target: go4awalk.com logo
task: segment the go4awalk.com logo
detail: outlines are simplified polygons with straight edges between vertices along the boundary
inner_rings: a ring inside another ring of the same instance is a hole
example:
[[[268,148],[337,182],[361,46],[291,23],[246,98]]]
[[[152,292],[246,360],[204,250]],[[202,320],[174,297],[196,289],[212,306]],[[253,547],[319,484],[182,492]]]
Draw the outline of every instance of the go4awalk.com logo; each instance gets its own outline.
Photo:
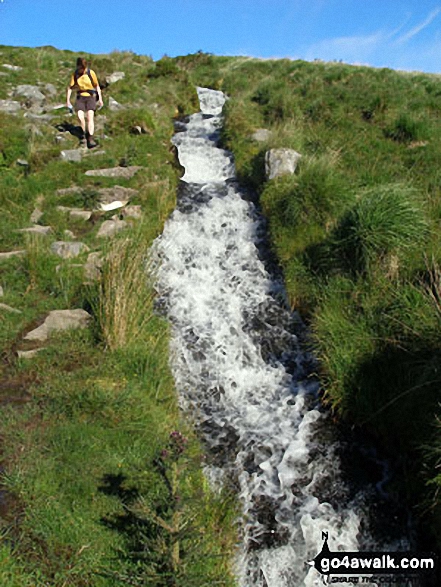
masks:
[[[372,583],[384,585],[411,585],[412,581],[424,574],[435,578],[438,568],[437,560],[434,554],[428,554],[405,552],[350,552],[330,551],[328,544],[328,532],[322,532],[322,539],[324,540],[321,552],[308,564],[312,566],[323,576],[324,584],[335,583],[367,584]]]

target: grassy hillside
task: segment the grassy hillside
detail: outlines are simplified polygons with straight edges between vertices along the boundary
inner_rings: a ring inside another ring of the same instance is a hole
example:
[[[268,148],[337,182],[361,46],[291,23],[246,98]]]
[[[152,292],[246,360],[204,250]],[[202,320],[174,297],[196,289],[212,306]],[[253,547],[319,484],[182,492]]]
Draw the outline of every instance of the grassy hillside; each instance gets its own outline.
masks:
[[[4,587],[155,585],[231,585],[230,564],[236,538],[234,528],[235,509],[228,495],[213,495],[200,472],[205,457],[191,429],[179,414],[168,364],[168,325],[153,312],[154,296],[146,275],[147,250],[174,206],[179,171],[170,143],[175,115],[197,109],[197,95],[186,74],[166,58],[154,64],[149,58],[128,53],[88,56],[102,83],[105,105],[111,97],[123,107],[117,110],[104,109],[97,114],[97,136],[102,148],[83,153],[78,163],[61,159],[60,150],[77,150],[76,121],[64,108],[65,90],[78,55],[48,47],[33,49],[0,47],[1,100],[12,100],[22,105],[15,114],[0,111],[0,253],[23,251],[9,258],[0,255],[0,346],[0,416],[0,584]],[[50,310],[85,309],[92,316],[87,329],[53,333],[45,344],[23,340],[26,334],[42,323]],[[116,213],[99,211],[98,200],[103,189],[114,190],[116,185],[135,190],[129,206],[141,213],[123,217],[121,209],[116,211],[128,224],[112,238],[100,238],[98,229]],[[85,176],[87,170],[134,166],[142,166],[131,179]],[[80,242],[87,246],[76,258],[62,259],[50,247],[57,241]],[[42,108],[15,94],[18,85],[36,84],[46,97]],[[84,266],[92,252],[103,258],[96,280],[86,276]],[[35,225],[51,227],[46,235],[18,231]],[[106,85],[106,77],[116,71],[124,72],[125,79]],[[24,358],[29,350],[38,351],[32,358]],[[77,212],[91,211],[89,220]]]
[[[341,422],[358,426],[358,434],[373,436],[399,469],[402,481],[399,494],[432,529],[431,544],[439,531],[441,478],[439,474],[441,444],[440,407],[441,327],[441,142],[441,77],[332,63],[219,58],[201,54],[196,69],[193,61],[183,57],[180,62],[199,84],[210,84],[229,93],[223,142],[235,155],[239,179],[255,191],[269,224],[271,244],[283,268],[290,302],[310,324],[311,344],[319,359],[324,398]],[[267,150],[281,147],[294,149],[303,156],[295,175],[265,180],[264,157]],[[271,132],[263,143],[252,138],[253,132],[264,127]]]

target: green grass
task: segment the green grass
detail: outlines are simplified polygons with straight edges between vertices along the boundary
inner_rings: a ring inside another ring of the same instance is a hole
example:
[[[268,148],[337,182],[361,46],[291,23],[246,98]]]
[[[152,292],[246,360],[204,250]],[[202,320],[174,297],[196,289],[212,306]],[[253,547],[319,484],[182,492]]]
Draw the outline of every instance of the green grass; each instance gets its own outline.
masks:
[[[197,438],[179,411],[168,362],[168,326],[153,312],[153,291],[146,272],[147,251],[174,207],[179,170],[170,142],[174,115],[193,112],[197,106],[196,93],[183,66],[164,60],[155,65],[150,58],[128,52],[86,56],[102,82],[113,71],[125,71],[125,78],[103,89],[105,103],[110,95],[125,107],[116,113],[105,108],[96,115],[96,133],[105,153],[84,158],[79,164],[61,161],[60,150],[78,147],[78,140],[67,129],[76,121],[64,111],[52,111],[51,106],[65,100],[65,91],[77,54],[48,47],[33,49],[1,47],[3,61],[23,68],[2,78],[1,99],[21,83],[56,85],[57,95],[47,99],[46,108],[52,118],[47,121],[0,114],[0,251],[25,250],[25,256],[0,261],[0,283],[5,291],[2,301],[21,313],[0,313],[0,339],[3,359],[0,367],[1,437],[1,490],[7,498],[5,507],[0,506],[0,583],[8,587],[70,587],[133,585],[232,585],[231,564],[234,555],[236,507],[230,493],[213,494],[202,475],[204,456]],[[143,220],[129,220],[130,227],[111,243],[95,238],[100,223],[115,213],[103,214],[96,211],[99,189],[120,185],[138,190],[131,203],[142,206]],[[84,308],[93,315],[89,329],[52,335],[33,359],[17,359],[17,351],[35,347],[22,337],[41,322],[51,309]],[[101,252],[105,259],[99,283],[85,284],[83,267],[89,252],[66,261],[49,253],[52,242],[64,239],[68,229],[93,252]],[[138,164],[144,168],[129,181],[84,176],[86,169]],[[36,206],[44,213],[39,223],[53,227],[48,236],[27,235],[16,230],[31,226],[30,216]],[[56,207],[60,205],[96,210],[90,221],[74,220]],[[183,450],[173,454],[174,430],[185,436]],[[62,196],[56,190],[78,185],[80,191]],[[27,159],[28,167],[19,166],[16,159]],[[133,134],[134,126],[140,126],[143,134]]]

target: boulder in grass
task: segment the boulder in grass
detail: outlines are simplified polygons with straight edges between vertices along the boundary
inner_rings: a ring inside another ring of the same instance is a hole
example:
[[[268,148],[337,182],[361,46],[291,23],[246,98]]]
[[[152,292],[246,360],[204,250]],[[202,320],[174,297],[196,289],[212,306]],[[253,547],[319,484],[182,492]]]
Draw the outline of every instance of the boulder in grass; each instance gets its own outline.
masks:
[[[101,169],[88,170],[85,173],[86,176],[97,177],[116,177],[120,178],[129,179],[133,177],[143,166],[129,166],[127,167],[120,167]]]
[[[17,86],[13,93],[14,97],[24,98],[29,105],[41,105],[46,100],[44,95],[37,86],[26,84]]]
[[[43,342],[46,341],[52,332],[61,331],[70,329],[87,328],[91,319],[91,315],[83,309],[75,309],[73,310],[57,310],[51,311],[43,323],[37,328],[28,333],[24,338],[27,340]]]
[[[14,114],[18,113],[21,109],[21,105],[20,102],[12,100],[8,100],[0,99],[0,111],[3,112],[10,114]]]
[[[125,78],[125,73],[120,71],[118,72],[114,72],[106,77],[106,83],[109,84],[115,83]]]
[[[292,149],[282,148],[272,149],[266,152],[265,157],[265,170],[267,179],[270,180],[283,175],[290,175],[294,174],[298,163],[301,157],[299,153]]]
[[[127,227],[127,222],[117,219],[110,220],[104,221],[99,230],[96,237],[103,238],[109,238],[113,236],[118,232],[119,232]]]
[[[52,253],[64,259],[74,258],[80,255],[81,253],[89,251],[89,247],[81,242],[57,241],[51,244],[51,249]]]

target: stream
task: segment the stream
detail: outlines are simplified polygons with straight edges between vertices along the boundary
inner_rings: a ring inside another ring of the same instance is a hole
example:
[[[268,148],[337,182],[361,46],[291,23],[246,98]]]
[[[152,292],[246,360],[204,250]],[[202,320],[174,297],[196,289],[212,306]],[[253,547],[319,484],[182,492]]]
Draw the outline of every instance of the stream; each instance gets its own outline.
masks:
[[[323,584],[323,577],[308,564],[320,551],[323,543],[322,532],[328,532],[330,550],[355,551],[373,547],[366,523],[366,491],[352,491],[342,479],[340,452],[326,413],[320,406],[317,381],[311,376],[312,360],[299,341],[302,321],[288,310],[282,281],[268,271],[264,251],[265,227],[255,205],[236,182],[233,156],[218,146],[222,107],[226,99],[222,92],[198,88],[201,111],[178,124],[173,141],[185,172],[180,183],[177,206],[152,248],[158,260],[157,288],[160,302],[172,325],[170,359],[181,406],[194,420],[207,448],[210,464],[204,471],[215,488],[226,482],[235,483],[242,508],[242,550],[236,564],[238,583],[241,587],[310,587]]]

